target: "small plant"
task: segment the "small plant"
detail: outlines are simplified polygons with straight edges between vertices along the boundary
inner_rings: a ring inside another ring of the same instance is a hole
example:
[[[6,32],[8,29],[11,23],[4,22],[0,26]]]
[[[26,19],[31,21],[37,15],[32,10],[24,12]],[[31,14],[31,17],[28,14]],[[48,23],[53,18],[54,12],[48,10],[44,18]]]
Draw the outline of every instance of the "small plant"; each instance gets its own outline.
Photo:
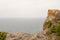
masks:
[[[56,32],[59,37],[60,35],[60,20],[57,22],[58,24],[56,28]]]
[[[52,23],[49,19],[47,22],[47,27],[50,31],[47,32],[48,36],[49,35],[52,33],[50,29],[51,27]]]
[[[0,40],[5,40],[7,33],[3,32],[0,32]]]
[[[50,28],[52,24],[53,23],[49,20],[47,23],[47,27]]]
[[[52,33],[56,33],[56,28],[51,27],[50,30]]]
[[[51,27],[52,23],[50,20],[47,22],[47,26],[51,32],[52,33],[56,33],[59,37],[60,35],[60,20],[58,20],[57,25],[56,27]],[[49,32],[48,34],[50,34]]]

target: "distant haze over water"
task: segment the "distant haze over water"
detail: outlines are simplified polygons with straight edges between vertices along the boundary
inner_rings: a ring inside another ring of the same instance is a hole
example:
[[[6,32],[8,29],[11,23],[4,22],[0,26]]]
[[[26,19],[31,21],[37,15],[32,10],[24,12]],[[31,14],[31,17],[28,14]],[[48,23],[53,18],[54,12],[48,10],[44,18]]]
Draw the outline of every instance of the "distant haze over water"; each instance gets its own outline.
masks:
[[[43,18],[29,18],[31,19],[27,18],[0,18],[0,31],[11,32],[26,32],[30,33],[41,32],[42,31],[42,27],[45,19]]]

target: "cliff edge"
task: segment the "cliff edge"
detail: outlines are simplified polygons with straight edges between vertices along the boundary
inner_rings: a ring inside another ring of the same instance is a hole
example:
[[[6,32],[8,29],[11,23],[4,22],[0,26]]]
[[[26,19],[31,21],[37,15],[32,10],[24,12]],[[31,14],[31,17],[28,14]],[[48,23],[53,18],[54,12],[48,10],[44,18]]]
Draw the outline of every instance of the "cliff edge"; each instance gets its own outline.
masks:
[[[43,31],[41,32],[32,34],[19,32],[0,32],[0,40],[60,40],[60,10],[48,10],[48,15],[43,25]]]

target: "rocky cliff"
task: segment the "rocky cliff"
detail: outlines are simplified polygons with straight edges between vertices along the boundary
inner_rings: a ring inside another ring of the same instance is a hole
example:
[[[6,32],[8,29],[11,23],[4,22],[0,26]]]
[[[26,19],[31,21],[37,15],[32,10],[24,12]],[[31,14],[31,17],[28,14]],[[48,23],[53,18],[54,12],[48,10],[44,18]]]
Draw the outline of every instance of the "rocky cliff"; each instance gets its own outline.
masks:
[[[12,32],[0,33],[0,40],[4,40],[5,39],[6,40],[60,40],[60,10],[48,10],[48,15],[43,25],[43,31],[41,32],[32,34],[19,32]],[[6,36],[3,36],[4,35]],[[5,38],[5,37],[6,37],[7,38]],[[3,39],[3,38],[4,38],[4,39]]]

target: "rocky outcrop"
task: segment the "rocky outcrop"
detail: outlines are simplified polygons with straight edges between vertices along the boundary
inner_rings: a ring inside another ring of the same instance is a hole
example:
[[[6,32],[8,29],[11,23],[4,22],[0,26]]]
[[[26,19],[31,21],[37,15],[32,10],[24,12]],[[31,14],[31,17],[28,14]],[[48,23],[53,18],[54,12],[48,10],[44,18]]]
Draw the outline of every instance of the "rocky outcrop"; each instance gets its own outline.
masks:
[[[40,33],[30,34],[26,33],[22,33],[18,32],[19,33],[8,33],[6,39],[7,40],[48,40],[49,39],[47,35],[45,34],[42,33],[44,32]]]
[[[51,20],[53,23],[54,25],[55,23],[55,17],[57,13],[59,10],[48,10],[48,15],[45,21],[43,26],[43,30],[44,30],[48,27],[46,27],[47,25],[47,21]]]
[[[44,30],[48,29],[49,30],[45,32],[47,33],[52,37],[51,40],[60,40],[60,10],[48,10],[48,15],[46,20],[43,26],[43,30]]]

